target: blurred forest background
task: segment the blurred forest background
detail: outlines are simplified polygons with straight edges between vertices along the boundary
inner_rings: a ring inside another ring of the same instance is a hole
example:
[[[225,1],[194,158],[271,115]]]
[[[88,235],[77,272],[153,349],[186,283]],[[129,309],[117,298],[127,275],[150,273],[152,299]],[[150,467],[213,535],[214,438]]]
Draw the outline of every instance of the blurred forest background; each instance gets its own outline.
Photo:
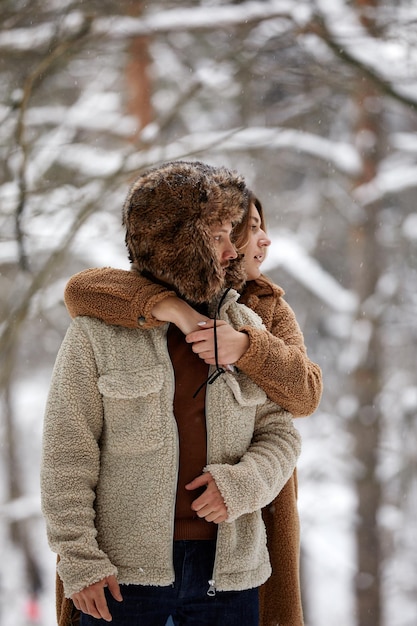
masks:
[[[272,244],[265,272],[283,287],[304,332],[309,354],[323,369],[326,390],[316,415],[296,422],[305,440],[300,465],[300,510],[302,525],[302,575],[307,626],[414,626],[417,622],[417,206],[417,0],[278,0],[243,2],[155,0],[151,3],[132,0],[1,0],[0,5],[0,428],[0,626],[54,625],[54,556],[47,547],[39,503],[39,463],[44,403],[55,357],[70,320],[63,302],[63,287],[71,274],[87,267],[111,265],[128,269],[119,212],[130,181],[143,168],[168,159],[185,158],[226,165],[241,172],[265,205]]]

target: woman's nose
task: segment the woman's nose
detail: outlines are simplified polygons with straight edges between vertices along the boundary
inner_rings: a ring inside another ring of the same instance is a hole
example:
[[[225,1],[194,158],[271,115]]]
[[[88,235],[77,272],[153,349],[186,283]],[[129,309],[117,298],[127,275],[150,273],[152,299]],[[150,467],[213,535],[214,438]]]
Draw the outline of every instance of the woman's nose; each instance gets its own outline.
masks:
[[[258,245],[261,247],[266,247],[270,246],[271,242],[271,240],[267,237],[266,233],[262,232],[261,235],[260,239],[258,241]]]

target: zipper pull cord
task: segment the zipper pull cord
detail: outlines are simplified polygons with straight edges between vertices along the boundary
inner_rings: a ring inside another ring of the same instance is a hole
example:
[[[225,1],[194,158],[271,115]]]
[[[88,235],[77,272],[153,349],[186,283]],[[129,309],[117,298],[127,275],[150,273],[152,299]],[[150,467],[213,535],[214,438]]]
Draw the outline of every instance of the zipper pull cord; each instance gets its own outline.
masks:
[[[197,398],[196,397],[206,384],[213,384],[218,377],[226,371],[224,368],[219,366],[218,359],[218,353],[217,330],[217,316],[220,311],[221,306],[229,290],[227,289],[222,296],[218,305],[214,318],[214,325],[213,329],[214,333],[214,344],[215,362],[216,368],[211,374],[198,388],[193,395],[193,399]]]
[[[214,342],[215,356],[216,368],[210,375],[198,388],[193,395],[193,399],[195,399],[199,392],[203,389],[206,384],[213,384],[218,377],[225,372],[225,369],[219,366],[218,361],[217,333],[216,330],[216,316],[214,319],[214,328],[213,326],[214,334]]]

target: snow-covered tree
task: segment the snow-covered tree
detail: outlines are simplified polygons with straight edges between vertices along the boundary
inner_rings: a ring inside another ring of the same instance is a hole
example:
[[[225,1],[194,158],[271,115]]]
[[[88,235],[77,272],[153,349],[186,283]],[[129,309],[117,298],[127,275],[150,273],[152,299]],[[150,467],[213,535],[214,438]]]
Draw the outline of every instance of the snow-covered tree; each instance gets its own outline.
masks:
[[[93,265],[127,266],[119,212],[130,178],[142,168],[171,158],[197,158],[239,169],[265,205],[273,241],[265,271],[284,288],[303,329],[310,354],[324,369],[325,391],[319,412],[300,426],[304,435],[304,451],[300,464],[303,535],[303,572],[306,621],[311,626],[410,626],[416,622],[416,547],[415,543],[417,375],[415,365],[417,334],[416,267],[417,215],[413,200],[417,183],[417,85],[416,8],[411,0],[275,0],[225,3],[217,0],[184,3],[176,2],[36,0],[2,0],[0,34],[0,151],[3,167],[0,171],[0,372],[1,428],[3,432],[0,541],[16,563],[14,570],[0,564],[0,593],[11,589],[37,595],[43,585],[46,608],[52,595],[51,564],[47,553],[39,511],[37,477],[43,406],[53,360],[69,320],[61,297],[66,279],[75,271]],[[0,613],[8,623],[23,623],[19,601],[13,606],[0,597]]]

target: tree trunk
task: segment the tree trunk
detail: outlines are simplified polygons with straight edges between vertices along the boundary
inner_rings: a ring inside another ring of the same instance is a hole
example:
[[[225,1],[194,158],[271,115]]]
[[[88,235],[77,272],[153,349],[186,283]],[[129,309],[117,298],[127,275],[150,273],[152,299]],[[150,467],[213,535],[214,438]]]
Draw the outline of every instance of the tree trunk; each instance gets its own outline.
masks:
[[[367,355],[351,375],[359,409],[352,421],[352,431],[355,441],[355,457],[360,463],[356,478],[356,490],[358,498],[358,519],[356,531],[357,545],[357,557],[356,594],[358,621],[358,626],[379,626],[381,613],[380,602],[380,578],[381,550],[377,519],[378,512],[381,502],[381,487],[378,479],[377,472],[381,417],[378,406],[378,393],[380,388],[378,358],[378,329],[376,320],[370,320],[365,311],[356,322],[357,326],[364,324],[371,324],[362,330],[371,334],[367,348]],[[363,290],[360,299],[363,304],[366,300],[365,289],[370,297],[373,293],[374,272],[363,259],[370,255],[372,250],[376,251],[374,237],[373,220],[369,219],[366,224],[353,230],[354,245],[353,253],[356,258],[359,273],[368,275],[368,280],[364,281],[361,276],[356,276],[355,288],[358,292],[358,282]]]
[[[350,234],[350,258],[352,262],[352,289],[359,295],[360,307],[354,327],[358,337],[358,363],[351,376],[355,395],[358,401],[358,410],[351,423],[355,444],[355,456],[360,465],[355,477],[358,502],[356,535],[357,543],[357,572],[355,581],[357,620],[358,626],[381,626],[381,591],[380,587],[381,549],[377,517],[381,502],[381,487],[377,474],[381,421],[378,402],[381,381],[378,319],[373,319],[368,303],[375,292],[382,260],[376,237],[378,206],[373,204],[363,208],[363,218],[361,223],[352,226]],[[375,178],[378,162],[378,115],[372,112],[372,106],[377,96],[366,80],[362,79],[356,94],[358,117],[356,136],[363,160],[362,177],[355,182],[358,186]]]
[[[137,128],[131,140],[137,140],[141,130],[153,120],[153,110],[151,98],[152,93],[149,69],[151,61],[148,51],[149,43],[149,37],[140,36],[132,39],[129,46],[129,59],[126,68],[127,91],[128,97],[127,108],[129,113],[137,119]],[[136,17],[142,13],[143,9],[142,1],[130,8],[129,14]]]

